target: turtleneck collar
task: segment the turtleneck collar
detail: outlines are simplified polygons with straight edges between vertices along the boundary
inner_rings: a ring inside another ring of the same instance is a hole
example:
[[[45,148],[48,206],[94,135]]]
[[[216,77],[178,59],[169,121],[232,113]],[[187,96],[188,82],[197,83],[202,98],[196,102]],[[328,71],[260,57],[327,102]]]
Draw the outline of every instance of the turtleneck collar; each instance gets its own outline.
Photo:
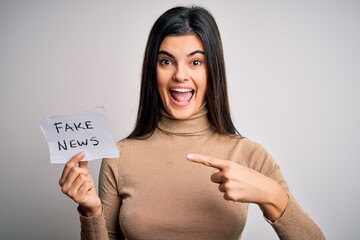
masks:
[[[207,115],[208,111],[205,102],[199,110],[199,111],[189,118],[183,120],[175,119],[164,110],[161,110],[161,118],[158,124],[158,128],[162,131],[173,134],[182,135],[196,135],[210,127],[210,123],[209,123]]]

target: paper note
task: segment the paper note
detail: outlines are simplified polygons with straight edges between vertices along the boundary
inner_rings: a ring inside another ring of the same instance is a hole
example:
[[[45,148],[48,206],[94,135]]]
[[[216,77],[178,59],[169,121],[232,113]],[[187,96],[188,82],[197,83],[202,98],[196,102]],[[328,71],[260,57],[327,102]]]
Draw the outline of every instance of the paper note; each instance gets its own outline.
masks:
[[[86,155],[84,160],[88,161],[107,157],[112,158],[118,157],[119,153],[109,127],[105,113],[104,107],[98,107],[93,109],[70,116],[59,116],[45,117],[40,120],[40,127],[48,143],[51,163],[65,163],[71,159],[75,154],[81,151],[85,151]]]

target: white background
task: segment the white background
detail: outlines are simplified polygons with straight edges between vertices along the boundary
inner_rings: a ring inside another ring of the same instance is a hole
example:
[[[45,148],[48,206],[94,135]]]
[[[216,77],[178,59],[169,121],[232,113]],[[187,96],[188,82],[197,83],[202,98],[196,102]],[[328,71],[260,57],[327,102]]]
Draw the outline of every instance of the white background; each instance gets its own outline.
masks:
[[[245,136],[262,144],[279,163],[293,193],[302,206],[319,225],[328,239],[359,239],[360,165],[360,2],[348,0],[303,0],[191,1],[154,0],[150,1],[114,1],[76,0],[72,1],[34,0],[0,0],[0,106],[1,114],[0,137],[0,239],[78,239],[80,226],[75,204],[61,193],[58,183],[63,165],[50,165],[47,145],[39,127],[39,119],[44,116],[75,113],[101,105],[105,107],[115,139],[125,138],[130,132],[134,125],[138,102],[142,59],[148,32],[158,16],[170,7],[180,4],[197,3],[206,7],[214,14],[222,35],[225,53],[232,114],[238,130]],[[259,207],[251,206],[248,220],[243,239],[278,239],[272,229],[263,219]],[[96,180],[101,160],[90,163],[91,171]]]

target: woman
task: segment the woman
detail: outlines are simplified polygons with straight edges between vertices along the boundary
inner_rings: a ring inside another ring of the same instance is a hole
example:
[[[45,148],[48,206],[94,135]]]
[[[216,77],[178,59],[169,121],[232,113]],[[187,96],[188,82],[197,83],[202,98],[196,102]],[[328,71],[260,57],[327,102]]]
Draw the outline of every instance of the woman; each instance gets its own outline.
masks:
[[[120,157],[116,159],[105,159],[102,163],[99,181],[99,197],[96,193],[93,181],[87,170],[87,163],[81,161],[86,153],[78,153],[66,164],[60,180],[62,191],[78,203],[82,229],[81,234],[84,239],[239,239],[245,226],[248,203],[258,204],[265,218],[274,228],[280,239],[324,239],[322,232],[317,226],[299,206],[291,195],[277,165],[263,147],[239,135],[231,120],[228,101],[222,44],[217,26],[211,14],[201,7],[176,7],[165,12],[155,23],[149,35],[144,58],[139,108],[136,125],[129,137],[118,143]]]

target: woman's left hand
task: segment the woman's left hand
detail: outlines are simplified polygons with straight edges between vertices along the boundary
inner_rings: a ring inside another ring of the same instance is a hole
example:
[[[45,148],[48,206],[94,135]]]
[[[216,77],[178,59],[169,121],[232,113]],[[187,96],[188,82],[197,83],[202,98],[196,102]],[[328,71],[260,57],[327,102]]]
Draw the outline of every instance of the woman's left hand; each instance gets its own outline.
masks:
[[[288,195],[284,189],[274,180],[256,171],[231,161],[213,158],[214,157],[197,154],[188,154],[187,159],[194,162],[218,169],[219,171],[211,175],[211,181],[215,183],[219,184],[219,191],[223,192],[224,199],[232,201],[258,204],[266,216],[273,221],[281,217],[288,203]]]

